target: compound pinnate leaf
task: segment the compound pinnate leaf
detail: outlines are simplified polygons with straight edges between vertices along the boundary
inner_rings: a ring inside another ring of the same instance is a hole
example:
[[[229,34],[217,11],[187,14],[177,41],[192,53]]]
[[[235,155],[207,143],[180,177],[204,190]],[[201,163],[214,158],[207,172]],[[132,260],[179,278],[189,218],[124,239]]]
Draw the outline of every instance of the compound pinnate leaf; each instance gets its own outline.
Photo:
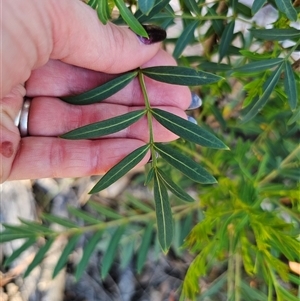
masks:
[[[160,179],[171,192],[180,199],[187,202],[194,202],[194,199],[181,188],[175,183],[173,181],[170,177],[161,170],[159,169],[157,169],[157,174]]]
[[[299,39],[300,37],[300,30],[294,29],[296,28],[278,29],[274,28],[272,29],[250,29],[250,31],[254,37],[259,39],[266,40],[270,40],[268,41],[274,40],[279,41],[291,39]]]
[[[58,261],[55,266],[54,270],[53,271],[52,278],[55,278],[61,270],[66,264],[69,256],[74,249],[77,242],[81,235],[82,234],[77,234],[70,238],[70,239],[66,245]]]
[[[186,85],[190,86],[210,84],[218,81],[222,79],[222,77],[209,73],[201,71],[198,71],[194,69],[186,67],[174,66],[161,66],[157,67],[152,67],[141,69],[141,72],[145,75],[155,80],[167,83],[179,85]]]
[[[280,11],[286,15],[289,20],[293,21],[297,21],[297,12],[295,8],[294,8],[291,0],[275,0],[275,2],[279,10]]]
[[[76,268],[75,275],[75,279],[78,281],[82,275],[88,263],[89,259],[90,258],[98,243],[102,236],[103,232],[104,231],[98,231],[92,236],[88,242],[88,243],[84,248],[82,257],[79,263]]]
[[[284,83],[285,91],[288,97],[288,101],[291,109],[294,110],[296,107],[298,98],[297,91],[297,87],[295,78],[293,70],[291,65],[287,60],[284,65],[285,69],[284,79]]]
[[[261,61],[253,62],[243,66],[235,68],[234,70],[235,72],[244,73],[251,73],[264,71],[273,67],[276,66],[283,61],[283,58],[273,58],[275,59],[270,59]]]
[[[262,94],[255,104],[245,116],[243,117],[242,122],[243,123],[247,122],[256,116],[262,109],[268,100],[276,85],[280,77],[281,71],[283,64],[280,64],[280,65],[271,75],[267,80],[263,86],[263,92]]]
[[[26,250],[30,247],[36,242],[37,238],[29,238],[29,239],[25,241],[23,245],[22,245],[17,249],[5,260],[4,265],[6,267],[8,266]],[[2,240],[1,241],[2,243]]]
[[[105,120],[87,125],[76,129],[66,133],[60,136],[61,138],[68,139],[93,139],[97,138],[114,133],[126,128],[140,119],[146,112],[146,110],[137,110],[122,115]]]
[[[210,174],[201,166],[197,163],[188,157],[187,157],[171,147],[172,146],[164,145],[159,143],[155,143],[155,148],[161,156],[165,160],[195,182],[203,184],[212,184],[217,183],[216,179]]]
[[[222,34],[219,51],[220,55],[219,61],[221,61],[227,53],[230,45],[232,41],[233,37],[234,29],[235,25],[235,21],[232,21],[228,24],[227,24]]]
[[[218,149],[228,149],[228,147],[220,140],[212,134],[197,125],[175,115],[160,109],[154,108],[152,111],[155,119],[165,127],[174,133],[183,138],[187,140],[203,146]]]
[[[26,270],[23,276],[25,278],[29,275],[34,268],[39,265],[39,264],[44,258],[46,254],[52,245],[55,239],[56,238],[51,238],[46,241],[46,242],[38,251],[35,256],[33,260],[29,265]]]
[[[124,175],[139,163],[145,156],[149,149],[149,145],[147,144],[137,149],[131,153],[122,160],[108,171],[91,190],[90,193],[96,193],[106,188],[116,181]]]
[[[137,72],[128,72],[114,79],[109,81],[98,87],[78,95],[63,97],[60,98],[67,103],[78,105],[86,105],[96,103],[106,99],[117,92],[123,88],[128,84],[137,76]]]
[[[124,227],[126,226],[120,226],[114,233],[107,248],[103,258],[102,261],[101,271],[101,275],[102,279],[105,279],[112,265],[120,240],[126,228]]]
[[[128,8],[126,5],[123,0],[114,0],[115,3],[121,15],[124,20],[133,31],[137,34],[143,37],[148,37],[148,35],[146,31],[142,25],[139,22]]]
[[[168,195],[167,190],[163,183],[160,180],[156,173],[154,176],[154,198],[156,211],[157,229],[158,239],[162,249],[166,254],[172,242],[173,234],[173,224],[172,213]]]
[[[155,3],[155,0],[138,0],[138,4],[139,8],[142,12],[143,14],[148,15],[152,9]]]

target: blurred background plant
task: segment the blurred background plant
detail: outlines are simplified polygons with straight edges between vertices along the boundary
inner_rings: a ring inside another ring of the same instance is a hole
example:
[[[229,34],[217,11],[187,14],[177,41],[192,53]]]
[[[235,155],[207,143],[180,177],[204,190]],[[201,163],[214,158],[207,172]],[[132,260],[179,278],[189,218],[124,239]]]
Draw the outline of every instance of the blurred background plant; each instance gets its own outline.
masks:
[[[300,2],[285,0],[224,1],[182,0],[178,2],[166,0],[113,1],[91,0],[87,3],[97,10],[100,20],[105,24],[108,20],[120,24],[127,23],[133,30],[141,34],[138,23],[159,25],[167,30],[168,36],[162,46],[176,58],[179,65],[209,72],[224,77],[220,82],[190,88],[202,97],[203,106],[192,113],[200,126],[215,133],[231,150],[223,151],[200,147],[182,139],[173,142],[172,146],[201,164],[218,180],[218,184],[208,185],[196,184],[162,161],[158,160],[158,167],[179,186],[191,195],[196,201],[184,203],[175,196],[170,195],[174,224],[174,236],[169,253],[176,259],[186,263],[183,279],[176,282],[175,293],[166,300],[298,300],[300,296],[299,224],[300,220],[299,185],[299,161],[300,151],[299,140],[300,38],[299,22]],[[156,261],[161,251],[158,244],[154,206],[148,192],[136,197],[131,191],[117,197],[117,202],[102,204],[97,194],[82,208],[69,207],[68,217],[61,217],[43,212],[39,215],[40,223],[22,220],[20,225],[4,225],[5,229],[1,236],[2,242],[19,238],[26,239],[5,261],[6,268],[26,250],[36,244],[40,246],[33,260],[26,268],[24,278],[41,262],[57,238],[67,238],[53,270],[54,277],[64,268],[78,244],[83,234],[88,233],[82,254],[72,274],[78,281],[83,274],[93,253],[97,250],[103,253],[99,270],[102,279],[106,279],[116,260],[123,270],[133,261],[137,273],[141,273],[145,267],[149,250],[154,253],[153,257]],[[131,185],[141,187],[147,180],[143,172],[134,175]],[[50,223],[62,226],[59,230],[51,228]]]

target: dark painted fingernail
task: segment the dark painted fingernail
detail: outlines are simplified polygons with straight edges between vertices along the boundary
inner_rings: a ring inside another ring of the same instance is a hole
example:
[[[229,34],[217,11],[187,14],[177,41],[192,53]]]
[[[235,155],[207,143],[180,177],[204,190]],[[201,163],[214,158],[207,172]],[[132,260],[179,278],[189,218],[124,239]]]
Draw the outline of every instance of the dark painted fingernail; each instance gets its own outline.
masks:
[[[188,106],[188,110],[192,110],[198,108],[202,105],[202,100],[196,93],[192,92],[191,95],[191,102],[189,108]]]
[[[198,123],[195,118],[191,117],[193,116],[188,116],[188,121],[192,122],[190,123],[198,124]]]
[[[137,35],[140,40],[143,44],[148,45],[156,43],[163,41],[166,37],[167,35],[165,30],[155,25],[143,25],[144,28],[148,34],[148,38]]]

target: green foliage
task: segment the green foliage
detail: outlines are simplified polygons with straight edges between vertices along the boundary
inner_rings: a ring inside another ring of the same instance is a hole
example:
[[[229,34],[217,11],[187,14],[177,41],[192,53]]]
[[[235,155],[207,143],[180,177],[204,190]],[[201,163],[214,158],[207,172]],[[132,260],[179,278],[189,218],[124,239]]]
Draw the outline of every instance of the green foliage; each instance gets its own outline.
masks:
[[[299,163],[300,149],[298,140],[300,115],[299,98],[300,77],[299,64],[295,54],[300,48],[300,32],[294,25],[300,11],[295,2],[282,0],[255,0],[250,8],[236,0],[207,3],[201,0],[180,0],[180,11],[174,11],[167,0],[114,1],[121,15],[115,19],[111,19],[112,1],[89,0],[89,5],[96,9],[101,22],[125,23],[139,35],[146,36],[142,23],[154,23],[166,28],[178,22],[183,27],[178,37],[165,40],[165,46],[170,46],[179,66],[159,66],[135,70],[121,75],[94,89],[81,94],[64,97],[63,101],[81,105],[99,102],[119,91],[135,78],[139,82],[145,101],[145,109],[132,112],[77,129],[61,136],[67,139],[95,138],[120,131],[143,117],[147,117],[149,130],[149,141],[123,159],[103,176],[90,193],[96,193],[106,188],[127,173],[150,153],[152,158],[143,180],[153,191],[153,204],[149,206],[131,196],[125,201],[126,210],[117,212],[96,202],[88,202],[93,214],[74,208],[68,208],[73,221],[48,215],[41,216],[42,224],[21,220],[21,226],[4,225],[5,229],[1,234],[2,243],[23,237],[24,243],[6,260],[6,266],[37,242],[40,248],[24,276],[40,263],[57,237],[64,236],[68,240],[53,272],[54,277],[65,266],[80,237],[87,232],[90,236],[74,274],[77,280],[81,277],[93,252],[99,247],[99,240],[106,240],[107,244],[100,273],[103,278],[107,276],[115,257],[121,254],[121,267],[125,268],[136,255],[137,272],[141,273],[152,241],[158,241],[164,254],[171,248],[181,257],[183,246],[195,256],[183,280],[181,300],[218,300],[218,293],[226,294],[226,300],[297,300],[299,296],[299,279],[289,270],[288,261],[299,261],[299,237],[300,215],[299,184]],[[187,85],[203,97],[204,106],[194,114],[201,126],[196,125],[163,110],[152,107],[144,77],[171,84]],[[170,145],[161,144],[153,140],[152,118],[181,138]],[[252,19],[255,14],[272,6],[279,14],[273,24],[258,25]],[[223,265],[225,272],[217,276],[202,293],[198,278],[207,276],[216,265]],[[186,48],[204,44],[202,53],[192,56]],[[48,222],[62,225],[66,229],[58,232],[48,227]],[[187,188],[192,189],[194,193],[192,198]],[[247,28],[237,26],[242,22]],[[84,225],[78,226],[76,219]]]

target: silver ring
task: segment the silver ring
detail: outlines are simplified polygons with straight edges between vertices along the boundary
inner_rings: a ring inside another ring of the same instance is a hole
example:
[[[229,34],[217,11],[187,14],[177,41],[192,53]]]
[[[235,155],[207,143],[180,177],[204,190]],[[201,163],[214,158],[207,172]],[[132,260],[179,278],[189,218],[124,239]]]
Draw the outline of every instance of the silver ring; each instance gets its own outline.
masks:
[[[25,98],[24,101],[23,106],[21,110],[19,124],[19,129],[21,137],[29,136],[28,135],[28,122],[29,112],[31,101],[29,98]]]

